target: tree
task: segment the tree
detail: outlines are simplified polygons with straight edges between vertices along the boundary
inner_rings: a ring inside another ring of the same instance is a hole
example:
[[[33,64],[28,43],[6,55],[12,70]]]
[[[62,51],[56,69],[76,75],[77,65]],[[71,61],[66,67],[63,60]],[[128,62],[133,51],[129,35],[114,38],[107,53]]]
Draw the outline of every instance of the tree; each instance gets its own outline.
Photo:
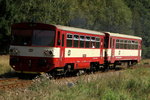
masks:
[[[142,37],[143,39],[143,50],[142,54],[144,58],[150,57],[149,54],[150,40],[149,36],[150,38],[150,8],[149,10],[150,4],[150,0],[124,0],[130,9],[131,9],[133,16],[132,20],[133,18],[132,29],[134,30],[134,34]]]
[[[14,7],[12,3],[13,3],[12,0],[1,0],[0,3],[0,48],[1,46],[0,51],[0,55],[2,52],[6,52],[4,53],[8,52],[9,44],[8,46],[9,42],[10,28],[10,27],[13,22],[13,15]]]
[[[20,21],[29,22],[33,21],[36,22],[41,22],[51,24],[49,23],[54,24],[59,24],[63,25],[68,23],[68,21],[70,18],[70,12],[71,6],[69,0],[43,0],[45,1],[38,0],[34,1],[36,0],[23,0],[16,2],[16,6],[18,6],[19,10],[18,14],[17,12],[18,18],[20,18]]]
[[[79,19],[79,21],[84,23],[84,25],[83,27],[100,31],[106,31],[117,32],[126,33],[130,33],[132,32],[131,28],[132,22],[132,14],[128,6],[126,6],[122,0],[110,0],[112,1],[104,0],[96,0],[92,1],[88,0],[77,0],[79,3],[80,4],[77,10],[78,10],[77,15],[80,15],[80,17],[76,16],[74,20]]]
[[[150,0],[93,0],[95,1],[89,0],[42,0],[44,1],[38,0],[14,0],[16,1],[10,0],[0,0],[0,52],[8,51],[9,43],[10,32],[10,28],[11,24],[15,23],[24,22],[40,22],[50,24],[56,24],[65,25],[83,28],[95,30],[100,31],[107,31],[120,33],[136,35],[137,36],[141,36],[143,39],[143,53],[144,57],[149,57],[148,54],[148,50],[150,46],[150,8]]]

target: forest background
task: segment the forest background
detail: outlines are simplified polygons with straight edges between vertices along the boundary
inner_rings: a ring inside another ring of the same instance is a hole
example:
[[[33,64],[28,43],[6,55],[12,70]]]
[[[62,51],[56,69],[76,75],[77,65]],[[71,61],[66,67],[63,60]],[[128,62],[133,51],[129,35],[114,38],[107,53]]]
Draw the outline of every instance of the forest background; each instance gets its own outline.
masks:
[[[10,35],[11,31],[10,28],[13,23],[26,22],[40,22],[48,24],[56,24],[76,27],[94,30],[111,32],[120,33],[138,36],[142,37],[143,41],[142,50],[143,48],[142,54],[143,58],[150,58],[150,4],[150,0],[0,0],[0,54],[8,54],[8,50],[10,41]]]

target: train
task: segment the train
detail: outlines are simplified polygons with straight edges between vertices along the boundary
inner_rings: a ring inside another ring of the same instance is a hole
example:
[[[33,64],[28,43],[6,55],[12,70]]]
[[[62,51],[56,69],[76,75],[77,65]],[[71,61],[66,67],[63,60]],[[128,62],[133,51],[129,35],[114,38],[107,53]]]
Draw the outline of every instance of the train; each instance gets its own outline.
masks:
[[[11,26],[11,41],[9,50],[10,56],[10,65],[16,72],[21,73],[58,73],[76,72],[81,71],[92,70],[96,70],[102,67],[105,69],[109,68],[109,66],[113,66],[115,69],[115,66],[123,63],[129,66],[139,62],[141,60],[141,56],[142,48],[141,50],[142,42],[142,38],[137,36],[128,35],[124,34],[107,32],[102,32],[91,30],[72,27],[67,26],[47,24],[41,23],[16,23]]]

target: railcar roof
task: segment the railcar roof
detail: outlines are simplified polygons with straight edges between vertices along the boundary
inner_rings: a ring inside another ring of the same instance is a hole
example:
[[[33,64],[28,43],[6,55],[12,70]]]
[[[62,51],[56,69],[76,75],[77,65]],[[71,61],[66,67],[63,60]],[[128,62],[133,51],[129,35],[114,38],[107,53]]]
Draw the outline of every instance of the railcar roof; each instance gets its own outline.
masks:
[[[76,32],[87,33],[97,35],[106,35],[102,32],[100,32],[91,30],[78,28],[66,26],[58,25],[53,25],[59,29],[67,31],[72,31]]]
[[[116,33],[104,32],[106,33],[110,35],[110,36],[119,37],[129,38],[134,39],[138,39],[142,40],[142,38],[137,36],[128,35],[124,34]]]

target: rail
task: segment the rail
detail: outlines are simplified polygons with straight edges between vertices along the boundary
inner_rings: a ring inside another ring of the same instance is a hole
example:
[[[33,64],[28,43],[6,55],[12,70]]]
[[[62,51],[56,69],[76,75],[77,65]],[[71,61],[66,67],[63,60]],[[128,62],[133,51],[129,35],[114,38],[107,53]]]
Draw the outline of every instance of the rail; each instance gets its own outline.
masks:
[[[0,89],[9,89],[18,88],[22,88],[31,84],[32,82],[32,80],[23,80],[16,78],[3,78],[5,79],[0,79]]]

